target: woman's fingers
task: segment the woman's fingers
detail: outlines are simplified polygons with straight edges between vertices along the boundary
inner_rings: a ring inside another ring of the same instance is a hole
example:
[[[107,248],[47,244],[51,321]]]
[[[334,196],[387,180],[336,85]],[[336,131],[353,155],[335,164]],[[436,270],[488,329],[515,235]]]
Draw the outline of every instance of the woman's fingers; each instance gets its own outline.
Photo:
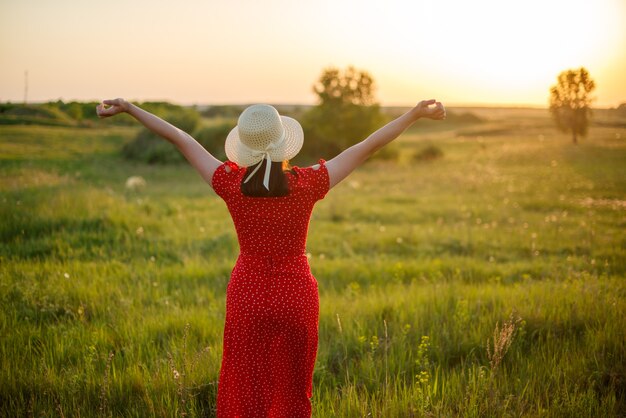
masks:
[[[433,99],[429,99],[431,100],[424,100],[420,101],[417,105],[417,107],[423,110],[427,111],[429,110],[429,106],[435,103],[436,101]]]
[[[128,106],[124,100],[120,98],[114,99],[107,99],[102,101],[96,108],[96,112],[99,117],[106,117],[113,116],[119,113],[126,111]]]
[[[101,117],[105,116],[105,109],[103,104],[101,103],[102,104],[98,104],[96,108],[96,112],[99,117]]]
[[[436,119],[445,119],[446,115],[445,109],[442,103],[434,99],[430,99],[428,100],[423,100],[418,103],[416,107],[419,111],[422,116],[427,118]],[[430,106],[434,105],[434,107]]]
[[[105,107],[106,101],[102,101],[104,102],[96,106],[96,112],[99,117],[106,117],[114,115],[120,111],[117,111],[115,104],[109,107]]]
[[[436,102],[435,105],[435,112],[438,118],[440,119],[444,119],[446,115],[446,112],[444,107],[442,103],[440,102]]]

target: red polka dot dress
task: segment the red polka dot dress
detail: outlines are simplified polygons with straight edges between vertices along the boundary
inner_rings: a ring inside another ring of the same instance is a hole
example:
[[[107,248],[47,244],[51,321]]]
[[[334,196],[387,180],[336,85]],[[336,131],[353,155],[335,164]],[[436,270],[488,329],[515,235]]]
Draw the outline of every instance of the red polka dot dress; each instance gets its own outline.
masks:
[[[217,418],[250,418],[254,417],[291,418],[311,416],[312,377],[317,352],[319,304],[317,282],[311,273],[305,251],[309,221],[314,204],[325,196],[329,188],[329,179],[324,160],[320,160],[320,169],[294,167],[292,172],[286,172],[290,193],[282,197],[249,197],[241,194],[240,185],[246,169],[228,161],[221,165],[214,174],[212,184],[215,191],[226,203],[233,220],[239,241],[240,253],[227,286],[223,354],[218,386],[217,407]]]

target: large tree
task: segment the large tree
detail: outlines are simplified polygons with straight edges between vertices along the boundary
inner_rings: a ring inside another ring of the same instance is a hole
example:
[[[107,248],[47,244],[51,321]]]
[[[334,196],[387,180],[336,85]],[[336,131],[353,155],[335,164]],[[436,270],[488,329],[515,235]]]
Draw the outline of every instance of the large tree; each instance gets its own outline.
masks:
[[[318,104],[307,112],[302,119],[307,139],[304,145],[304,153],[310,155],[332,157],[348,147],[363,139],[385,122],[385,118],[376,102],[374,94],[375,86],[372,76],[365,71],[359,70],[352,67],[346,69],[326,68],[312,89],[317,95],[319,100]]]
[[[595,88],[595,83],[591,78],[587,70],[583,66],[579,69],[575,70],[567,70],[560,73],[558,77],[557,84],[551,87],[550,92],[550,111],[556,123],[558,128],[564,132],[571,132],[573,143],[576,144],[578,135],[585,136],[587,133],[591,110],[590,106],[593,99],[590,94]]]

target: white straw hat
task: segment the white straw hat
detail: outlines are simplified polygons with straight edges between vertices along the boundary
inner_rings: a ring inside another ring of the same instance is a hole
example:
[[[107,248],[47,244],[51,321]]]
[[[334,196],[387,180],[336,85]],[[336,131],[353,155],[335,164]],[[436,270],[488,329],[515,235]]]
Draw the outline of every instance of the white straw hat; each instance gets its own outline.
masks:
[[[280,115],[274,107],[264,104],[257,104],[246,108],[239,117],[237,126],[231,130],[226,139],[225,148],[227,158],[241,166],[249,167],[258,164],[244,182],[248,181],[260,167],[263,160],[267,161],[264,179],[264,185],[269,191],[269,175],[272,161],[282,161],[292,159],[302,148],[304,136],[302,128],[299,122],[292,118]]]

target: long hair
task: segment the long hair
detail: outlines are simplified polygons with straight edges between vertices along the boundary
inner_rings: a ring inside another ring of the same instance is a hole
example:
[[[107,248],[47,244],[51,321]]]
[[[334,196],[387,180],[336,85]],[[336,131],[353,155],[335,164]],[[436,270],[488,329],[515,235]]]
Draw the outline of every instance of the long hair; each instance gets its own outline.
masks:
[[[262,165],[246,184],[244,183],[249,170],[254,170],[255,166],[247,167],[242,179],[241,186],[241,191],[245,196],[256,197],[277,197],[289,195],[288,181],[285,172],[290,170],[289,162],[287,160],[283,161],[272,162],[270,171],[269,190],[267,190],[263,184],[263,176],[264,178],[266,160],[262,160]]]

